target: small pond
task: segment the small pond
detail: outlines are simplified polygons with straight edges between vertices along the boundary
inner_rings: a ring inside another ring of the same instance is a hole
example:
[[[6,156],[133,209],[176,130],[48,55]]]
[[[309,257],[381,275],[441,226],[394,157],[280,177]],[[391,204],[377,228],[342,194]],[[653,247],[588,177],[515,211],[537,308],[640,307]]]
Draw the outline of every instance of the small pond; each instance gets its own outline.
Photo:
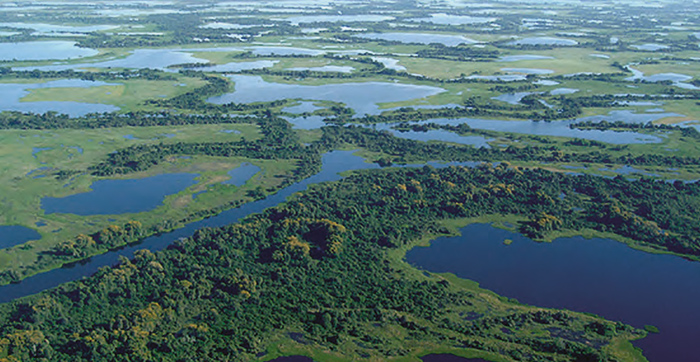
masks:
[[[0,249],[7,248],[22,244],[28,241],[41,239],[41,235],[37,231],[24,226],[16,225],[0,225]]]
[[[261,171],[260,167],[254,165],[246,162],[228,172],[230,179],[222,182],[222,184],[227,185],[233,185],[239,187],[243,186],[249,180],[256,174]]]

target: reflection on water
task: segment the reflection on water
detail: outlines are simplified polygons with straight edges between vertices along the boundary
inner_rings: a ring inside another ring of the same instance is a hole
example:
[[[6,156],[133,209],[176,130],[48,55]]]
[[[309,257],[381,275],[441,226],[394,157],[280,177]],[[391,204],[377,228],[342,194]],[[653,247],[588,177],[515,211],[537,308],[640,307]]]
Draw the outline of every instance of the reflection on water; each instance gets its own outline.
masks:
[[[692,262],[676,256],[651,254],[633,249],[624,244],[608,239],[586,239],[579,237],[558,239],[551,243],[537,243],[521,235],[484,224],[474,224],[461,229],[462,236],[438,238],[427,248],[416,248],[408,252],[406,258],[410,263],[434,272],[448,272],[479,282],[482,287],[524,303],[545,307],[562,308],[598,314],[608,319],[618,320],[640,327],[648,324],[658,327],[662,332],[633,343],[643,349],[645,356],[654,362],[672,361],[681,362],[695,361],[696,338],[700,333],[700,315],[696,308],[700,295],[700,263]],[[509,246],[503,243],[506,238],[513,241]]]

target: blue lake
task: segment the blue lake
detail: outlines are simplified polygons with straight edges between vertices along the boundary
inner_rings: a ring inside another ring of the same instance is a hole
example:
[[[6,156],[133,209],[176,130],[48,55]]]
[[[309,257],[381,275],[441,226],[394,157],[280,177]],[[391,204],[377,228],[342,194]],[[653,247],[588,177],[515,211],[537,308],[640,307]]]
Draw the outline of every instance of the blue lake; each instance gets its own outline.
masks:
[[[23,226],[15,225],[8,226],[6,225],[0,225],[0,249],[8,248],[17,245],[22,244],[28,241],[41,239],[41,235],[37,231]]]
[[[106,215],[145,212],[156,208],[162,204],[165,196],[177,193],[195,184],[195,179],[199,175],[183,173],[179,174],[164,174],[141,179],[105,180],[97,181],[91,185],[92,191],[77,194],[61,198],[42,198],[41,203],[46,214],[59,213],[67,213],[81,215]]]
[[[622,321],[640,328],[647,324],[657,326],[662,332],[633,343],[643,349],[646,357],[653,362],[689,362],[697,360],[697,338],[700,334],[700,313],[697,309],[697,302],[700,298],[700,263],[669,255],[657,255],[635,250],[621,243],[606,239],[586,239],[579,237],[558,239],[551,243],[537,243],[519,234],[495,228],[486,224],[474,224],[461,229],[462,236],[437,238],[428,248],[419,247],[407,252],[406,259],[409,263],[433,272],[442,273],[447,272],[479,282],[482,287],[531,305],[594,313],[609,319]],[[506,239],[514,240],[510,246],[503,243]]]
[[[63,60],[94,56],[99,53],[97,50],[77,47],[75,42],[69,41],[39,41],[35,42],[0,43],[0,61],[9,61],[16,60],[20,61],[41,60]]]
[[[231,178],[221,183],[223,184],[228,185],[233,185],[238,187],[242,186],[256,174],[261,170],[260,167],[251,164],[246,162],[240,166],[229,171],[228,174]]]
[[[391,41],[406,43],[413,43],[424,44],[439,43],[448,46],[456,46],[460,44],[473,44],[478,42],[460,35],[433,34],[427,33],[396,33],[368,33],[355,35],[355,37],[367,39],[371,39]]]
[[[445,89],[429,86],[420,86],[407,84],[374,82],[331,84],[315,86],[287,84],[266,82],[259,76],[234,75],[229,77],[235,82],[235,92],[210,98],[208,101],[216,104],[265,102],[288,99],[325,100],[343,103],[354,110],[360,116],[367,114],[376,114],[380,113],[377,102],[396,102],[422,98],[442,93]]]

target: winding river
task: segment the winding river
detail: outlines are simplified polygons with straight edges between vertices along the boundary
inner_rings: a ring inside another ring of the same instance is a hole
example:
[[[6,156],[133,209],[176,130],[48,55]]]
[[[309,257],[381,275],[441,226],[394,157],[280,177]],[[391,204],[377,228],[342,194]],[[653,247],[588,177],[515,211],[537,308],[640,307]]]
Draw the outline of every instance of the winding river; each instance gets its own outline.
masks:
[[[333,181],[341,179],[340,173],[345,171],[372,168],[379,168],[376,164],[366,163],[363,158],[352,155],[352,151],[334,151],[323,155],[321,172],[286,188],[264,199],[246,204],[238,208],[227,210],[213,217],[190,223],[184,227],[167,233],[146,238],[142,242],[96,256],[70,266],[53,270],[24,279],[20,283],[0,286],[0,303],[10,302],[15,299],[34,294],[57,286],[64,283],[80,279],[93,274],[101,267],[116,264],[121,256],[131,257],[135,251],[143,249],[154,251],[162,250],[176,240],[191,236],[196,230],[207,227],[219,227],[234,223],[251,214],[257,213],[284,202],[288,196],[306,189],[309,185],[327,181]]]

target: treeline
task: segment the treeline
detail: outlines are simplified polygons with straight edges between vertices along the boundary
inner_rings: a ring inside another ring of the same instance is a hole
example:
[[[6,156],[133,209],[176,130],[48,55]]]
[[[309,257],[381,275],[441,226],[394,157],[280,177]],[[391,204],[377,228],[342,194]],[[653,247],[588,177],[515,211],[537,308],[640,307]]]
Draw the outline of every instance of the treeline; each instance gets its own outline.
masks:
[[[11,77],[23,79],[43,79],[50,78],[73,79],[79,79],[89,81],[94,81],[101,80],[105,81],[139,79],[155,81],[174,81],[178,79],[175,76],[162,71],[146,68],[135,70],[108,71],[94,72],[79,72],[72,69],[60,70],[56,71],[32,70],[23,71],[13,70],[7,67],[0,67],[0,76],[7,77]]]
[[[0,307],[0,353],[16,360],[41,360],[107,361],[219,359],[249,360],[266,351],[275,340],[290,339],[310,347],[353,357],[383,359],[416,353],[412,345],[459,346],[529,361],[612,361],[611,341],[637,338],[644,334],[621,323],[612,323],[595,316],[521,306],[465,290],[445,280],[406,272],[407,267],[387,253],[421,238],[446,231],[437,224],[443,219],[500,213],[540,216],[543,212],[562,221],[562,226],[587,225],[586,216],[572,211],[572,207],[592,204],[571,192],[563,200],[557,195],[587,184],[588,180],[536,170],[518,170],[502,165],[497,167],[397,169],[358,173],[339,182],[320,185],[283,204],[231,226],[202,230],[156,254],[143,250],[114,267],[101,269],[94,276]],[[577,340],[557,338],[546,332],[553,327],[575,333]],[[621,192],[629,184],[604,183],[591,180],[605,191]],[[475,312],[478,318],[463,318]]]
[[[621,121],[610,122],[606,121],[595,122],[589,121],[584,121],[570,124],[569,127],[573,129],[595,130],[630,131],[640,131],[644,130],[657,131],[675,131],[680,132],[681,136],[696,139],[700,139],[700,133],[695,127],[686,127],[663,124],[655,124],[651,122],[643,123],[632,123]]]
[[[12,111],[0,112],[0,129],[30,129],[34,130],[49,129],[91,129],[121,127],[138,127],[213,124],[255,123],[258,117],[252,116],[241,116],[218,113],[204,114],[182,114],[166,111],[162,111],[154,113],[141,111],[122,113],[93,113],[77,118],[72,118],[65,114],[59,114],[55,112],[48,112],[43,114],[27,113]]]
[[[637,155],[630,153],[622,155],[616,155],[598,150],[587,152],[565,152],[555,145],[546,147],[534,146],[509,146],[505,148],[476,148],[468,146],[456,146],[439,143],[427,143],[398,138],[388,132],[369,129],[364,127],[355,126],[339,127],[323,127],[323,136],[319,143],[330,149],[343,144],[352,144],[372,151],[389,155],[392,162],[407,163],[413,160],[472,161],[498,162],[506,161],[578,163],[615,164],[641,166],[679,167],[700,165],[700,158],[674,155],[643,154]]]
[[[298,159],[298,167],[294,175],[308,176],[312,170],[317,170],[320,163],[320,153],[316,150],[304,146],[299,143],[297,134],[291,128],[290,124],[283,119],[275,117],[270,113],[256,119],[263,137],[255,141],[242,140],[231,142],[198,143],[148,144],[134,146],[122,149],[108,155],[106,160],[89,168],[92,174],[98,176],[109,176],[117,174],[125,174],[146,170],[159,164],[168,157],[174,155],[200,155],[230,157],[237,156],[258,159]],[[299,180],[297,176],[285,181],[285,185]]]
[[[430,44],[429,48],[422,49],[416,52],[416,56],[423,58],[430,58],[463,61],[477,61],[492,60],[497,58],[501,55],[498,50],[483,48],[477,48],[467,45],[460,45],[451,47],[440,44]]]

